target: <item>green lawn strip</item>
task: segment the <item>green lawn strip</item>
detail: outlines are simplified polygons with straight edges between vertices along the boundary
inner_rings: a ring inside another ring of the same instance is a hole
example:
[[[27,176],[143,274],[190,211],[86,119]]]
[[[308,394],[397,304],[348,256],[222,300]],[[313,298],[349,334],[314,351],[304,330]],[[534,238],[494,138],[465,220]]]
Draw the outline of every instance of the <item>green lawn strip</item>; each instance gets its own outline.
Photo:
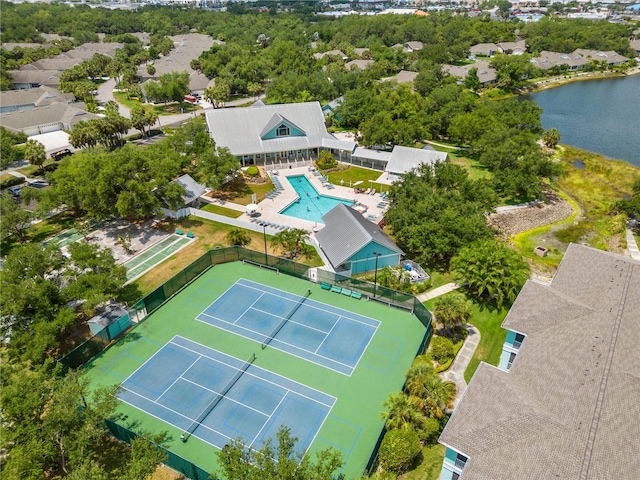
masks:
[[[433,270],[428,272],[431,277],[431,282],[432,286],[431,289],[434,289],[444,285],[453,281],[453,275],[449,272],[442,272]]]
[[[469,382],[480,362],[483,361],[492,365],[497,366],[499,362],[503,344],[506,337],[506,330],[500,327],[509,309],[505,307],[499,310],[481,303],[467,295],[468,300],[472,301],[473,311],[470,323],[477,328],[480,332],[481,337],[480,342],[465,372],[465,381]],[[437,299],[433,299],[424,303],[429,310],[433,311],[435,303]],[[465,294],[461,289],[457,291]]]
[[[390,393],[399,391],[404,383],[406,370],[411,365],[425,329],[416,317],[402,310],[390,308],[377,302],[366,302],[322,290],[320,286],[301,279],[238,262],[215,265],[107,350],[98,355],[85,369],[91,389],[120,383],[174,336],[179,335],[241,359],[248,358],[251,353],[257,353],[256,366],[263,368],[336,397],[337,401],[311,447],[311,454],[330,445],[342,452],[347,462],[343,472],[346,478],[360,478],[383,426],[380,414],[382,403]],[[299,295],[311,288],[313,300],[348,310],[377,320],[381,323],[352,375],[346,376],[303,359],[272,348],[261,349],[258,343],[198,321],[194,318],[240,278],[246,278]],[[120,404],[118,412],[128,416],[122,423],[136,429],[153,432],[169,431],[168,447],[175,453],[212,472],[217,470],[216,449],[192,436],[187,445],[179,441],[180,430],[131,406]]]
[[[444,445],[438,444],[433,445],[428,445],[422,449],[422,461],[415,469],[399,477],[399,480],[438,480],[440,475],[445,453],[445,449]]]
[[[143,103],[138,99],[140,98],[136,97],[128,98],[127,94],[124,92],[113,91],[113,96],[118,103],[123,105],[129,109],[133,108],[134,106],[143,105]]]
[[[207,204],[203,206],[200,209],[208,212],[217,214],[232,218],[237,218],[243,214],[243,212],[223,207],[218,205],[212,204]]]
[[[368,188],[371,186],[368,181],[374,181],[378,179],[383,172],[377,170],[373,170],[355,166],[349,166],[343,170],[330,172],[326,174],[330,182],[337,185],[349,186],[349,185],[359,181],[364,182],[360,184],[361,188]],[[339,164],[341,169],[345,164]],[[384,190],[388,190],[387,186]],[[377,189],[380,186],[376,186]]]

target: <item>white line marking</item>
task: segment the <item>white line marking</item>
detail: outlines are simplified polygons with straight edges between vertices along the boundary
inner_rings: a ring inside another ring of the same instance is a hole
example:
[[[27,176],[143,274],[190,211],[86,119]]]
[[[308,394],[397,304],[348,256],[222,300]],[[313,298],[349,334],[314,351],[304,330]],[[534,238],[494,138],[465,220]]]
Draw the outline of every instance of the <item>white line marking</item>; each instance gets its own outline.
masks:
[[[257,433],[252,441],[249,446],[249,448],[251,448],[262,432],[272,419],[273,415],[277,410],[286,398],[288,395],[289,391],[287,391],[278,404],[272,411],[268,418],[265,422],[262,427]]]
[[[201,357],[202,359],[202,355],[201,355],[193,361],[187,368],[187,369],[182,372],[175,381],[170,384],[159,396],[157,396],[156,400],[164,396],[167,391],[181,379],[183,374],[187,372],[191,367],[196,364]]]

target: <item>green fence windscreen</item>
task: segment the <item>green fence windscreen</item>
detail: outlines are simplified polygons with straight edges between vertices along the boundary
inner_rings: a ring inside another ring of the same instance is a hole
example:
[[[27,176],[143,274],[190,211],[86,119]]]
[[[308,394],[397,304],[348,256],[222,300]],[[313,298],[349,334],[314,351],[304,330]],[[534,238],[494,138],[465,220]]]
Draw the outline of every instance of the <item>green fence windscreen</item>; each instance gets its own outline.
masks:
[[[166,459],[163,463],[186,477],[193,480],[207,480],[211,478],[210,473],[171,451],[159,445],[159,447],[166,455]],[[128,444],[137,436],[136,433],[119,424],[107,419],[105,422],[107,429],[112,436]]]

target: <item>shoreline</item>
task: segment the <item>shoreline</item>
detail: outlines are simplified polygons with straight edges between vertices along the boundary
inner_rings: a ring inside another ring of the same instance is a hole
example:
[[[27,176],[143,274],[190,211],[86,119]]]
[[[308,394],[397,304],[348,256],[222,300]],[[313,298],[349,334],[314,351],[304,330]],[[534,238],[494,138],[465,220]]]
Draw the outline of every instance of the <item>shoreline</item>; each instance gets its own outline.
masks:
[[[576,82],[594,80],[616,78],[623,78],[627,76],[637,75],[640,74],[640,66],[637,66],[623,73],[613,72],[582,72],[568,77],[564,76],[556,76],[537,81],[526,87],[520,95],[538,92],[553,88],[557,88],[561,86]]]

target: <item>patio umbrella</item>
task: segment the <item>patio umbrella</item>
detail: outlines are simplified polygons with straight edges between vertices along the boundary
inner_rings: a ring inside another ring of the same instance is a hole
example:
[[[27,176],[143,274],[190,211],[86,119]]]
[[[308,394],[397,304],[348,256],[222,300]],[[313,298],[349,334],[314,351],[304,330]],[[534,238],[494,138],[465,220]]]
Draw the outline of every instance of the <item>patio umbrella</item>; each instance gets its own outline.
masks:
[[[246,206],[246,212],[249,216],[250,215],[257,212],[258,208],[258,205],[254,203],[251,203]]]

